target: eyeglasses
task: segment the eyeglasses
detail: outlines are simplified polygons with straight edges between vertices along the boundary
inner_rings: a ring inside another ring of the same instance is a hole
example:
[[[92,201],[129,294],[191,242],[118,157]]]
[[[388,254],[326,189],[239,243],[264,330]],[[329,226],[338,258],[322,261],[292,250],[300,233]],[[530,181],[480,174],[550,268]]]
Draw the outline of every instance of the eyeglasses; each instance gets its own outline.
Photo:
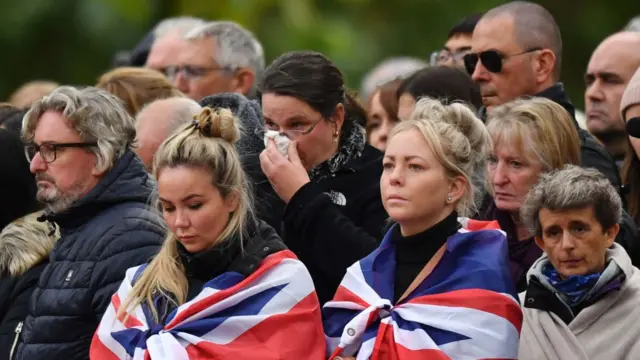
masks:
[[[32,143],[25,146],[25,156],[30,163],[38,152],[41,157],[45,163],[51,163],[56,160],[57,156],[57,150],[65,148],[88,148],[97,146],[97,142],[89,142],[85,143],[44,143],[39,145]]]
[[[478,61],[481,61],[482,65],[490,72],[495,73],[501,73],[503,66],[503,61],[511,57],[525,54],[541,50],[543,48],[533,48],[523,52],[506,55],[494,50],[489,50],[478,53],[469,53],[464,56],[464,62],[467,72],[471,75],[473,74],[476,68]]]
[[[449,61],[450,60],[456,64],[463,64],[464,56],[470,52],[470,49],[458,51],[456,52],[452,52],[446,49],[440,49],[440,50],[432,52],[430,58],[430,65],[435,66],[440,65]]]
[[[230,71],[231,69],[224,67],[205,67],[186,65],[181,66],[170,66],[161,70],[170,81],[174,81],[178,74],[181,74],[184,79],[188,80],[197,80],[201,78],[209,73],[213,71]]]
[[[257,129],[255,133],[263,138],[265,130],[278,131],[282,135],[287,136],[290,140],[294,140],[298,138],[306,135],[312,132],[315,128],[323,119],[322,117],[307,129],[303,130],[299,129],[288,130],[284,130],[280,131],[276,126],[269,125],[265,125],[264,129]]]

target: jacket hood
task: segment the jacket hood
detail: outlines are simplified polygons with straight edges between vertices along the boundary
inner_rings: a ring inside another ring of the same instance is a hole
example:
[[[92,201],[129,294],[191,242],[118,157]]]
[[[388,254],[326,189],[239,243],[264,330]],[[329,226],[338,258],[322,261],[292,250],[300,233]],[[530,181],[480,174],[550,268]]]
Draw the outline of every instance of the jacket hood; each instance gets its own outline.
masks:
[[[155,189],[156,183],[147,172],[140,160],[130,149],[125,154],[115,162],[114,166],[109,170],[96,186],[83,197],[72,204],[70,208],[60,213],[54,213],[46,212],[42,219],[56,222],[63,227],[83,223],[106,208],[121,203],[130,202],[149,203],[151,196]]]
[[[259,159],[259,155],[265,148],[262,132],[264,128],[261,108],[257,100],[250,100],[241,94],[233,93],[222,93],[217,95],[208,96],[199,101],[200,105],[204,107],[219,108],[227,108],[236,116],[240,123],[243,130],[243,133],[236,145],[244,169],[251,181],[255,183],[266,181],[266,178],[262,172]]]
[[[51,229],[49,225],[38,221],[36,213],[17,220],[5,227],[0,234],[0,275],[8,274],[14,277],[18,277],[36,265],[47,259],[59,235],[57,233],[51,234]]]

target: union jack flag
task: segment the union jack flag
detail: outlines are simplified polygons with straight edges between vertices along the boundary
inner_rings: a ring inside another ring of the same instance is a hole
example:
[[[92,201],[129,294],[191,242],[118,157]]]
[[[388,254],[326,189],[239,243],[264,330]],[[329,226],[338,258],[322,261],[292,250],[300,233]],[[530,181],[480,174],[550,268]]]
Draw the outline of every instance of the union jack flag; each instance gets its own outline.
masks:
[[[503,232],[490,229],[499,229],[497,222],[481,222],[460,218],[459,222],[465,227],[447,239],[445,252],[439,263],[417,288],[397,304],[393,304],[395,263],[395,247],[388,232],[377,250],[349,268],[333,300],[323,307],[324,327],[330,359],[339,356],[356,356],[357,360],[372,359],[388,360],[449,359],[517,359],[519,336],[522,323],[522,315],[508,267],[506,239]]]
[[[130,269],[106,312],[94,336],[90,351],[90,358],[103,360],[120,359],[153,360],[168,359],[326,359],[326,352],[322,329],[320,306],[308,271],[292,252],[286,250],[267,256],[253,273],[246,277],[236,272],[226,272],[206,283],[196,297],[173,310],[161,324],[156,324],[146,306],[138,306],[130,311],[130,317],[125,321],[116,317],[121,304],[130,292],[134,281],[145,266]]]

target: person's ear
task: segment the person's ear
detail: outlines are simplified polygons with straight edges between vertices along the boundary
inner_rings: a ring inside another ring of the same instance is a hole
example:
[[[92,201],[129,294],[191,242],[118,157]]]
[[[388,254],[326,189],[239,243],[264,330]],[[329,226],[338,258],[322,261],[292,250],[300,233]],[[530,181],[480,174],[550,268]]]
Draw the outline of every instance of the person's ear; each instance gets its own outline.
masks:
[[[536,244],[540,249],[544,251],[544,241],[542,237],[540,236],[536,236],[535,235],[534,240]]]
[[[256,79],[255,77],[255,73],[251,70],[247,68],[238,68],[235,73],[234,78],[234,91],[242,94],[246,96],[252,88],[254,84]]]
[[[102,177],[107,172],[108,168],[105,167],[104,169],[99,168],[98,165],[98,161],[97,154],[96,156],[93,161],[94,161],[94,165],[92,169],[91,174],[95,177]]]
[[[336,107],[331,117],[331,121],[335,126],[335,130],[338,135],[340,135],[344,123],[345,117],[345,112],[346,114],[345,108],[343,104],[339,103]]]
[[[605,230],[604,234],[606,239],[606,247],[608,248],[612,246],[620,230],[620,226],[619,224],[615,224],[615,225],[606,230]]]
[[[226,209],[229,213],[231,213],[235,212],[238,208],[241,197],[241,195],[236,191],[232,191],[234,192],[229,193],[225,199],[224,200],[225,205]]]
[[[534,63],[534,70],[537,81],[540,84],[545,83],[549,78],[553,77],[554,70],[557,65],[557,59],[555,54],[549,49],[538,50],[537,60]]]
[[[451,181],[449,185],[449,190],[447,194],[447,203],[455,203],[459,201],[463,197],[465,192],[468,187],[468,183],[466,179],[462,176],[455,176]]]

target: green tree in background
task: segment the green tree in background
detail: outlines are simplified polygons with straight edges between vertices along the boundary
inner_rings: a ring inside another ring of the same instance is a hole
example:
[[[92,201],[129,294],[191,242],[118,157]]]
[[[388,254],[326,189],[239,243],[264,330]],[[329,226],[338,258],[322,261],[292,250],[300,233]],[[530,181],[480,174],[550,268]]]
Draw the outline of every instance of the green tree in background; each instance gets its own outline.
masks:
[[[470,13],[484,11],[505,2],[490,0],[239,0],[3,0],[0,15],[0,35],[2,80],[0,84],[0,96],[4,98],[24,82],[35,79],[49,79],[68,84],[94,84],[99,75],[110,68],[116,51],[132,48],[161,18],[180,15],[191,15],[213,20],[224,19],[236,21],[254,32],[264,45],[267,63],[285,51],[311,49],[325,53],[343,69],[350,86],[357,89],[363,74],[380,61],[388,56],[409,55],[427,59],[431,51],[442,45],[451,26]],[[564,44],[563,79],[575,103],[582,107],[584,87],[582,77],[591,52],[604,37],[621,29],[633,15],[640,14],[640,2],[619,0],[547,0],[538,2],[554,13],[562,31]]]

